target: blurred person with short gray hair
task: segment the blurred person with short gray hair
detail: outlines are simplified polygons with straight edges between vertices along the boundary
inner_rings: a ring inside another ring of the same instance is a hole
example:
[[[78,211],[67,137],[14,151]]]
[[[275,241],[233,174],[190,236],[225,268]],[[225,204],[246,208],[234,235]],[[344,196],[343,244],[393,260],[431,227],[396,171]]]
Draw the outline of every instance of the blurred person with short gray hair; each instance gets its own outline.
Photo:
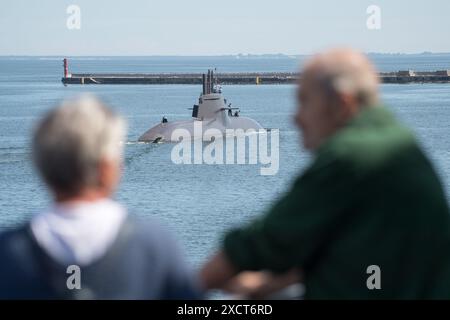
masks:
[[[33,140],[33,154],[35,163],[44,180],[53,191],[57,200],[62,200],[66,197],[95,197],[102,193],[104,197],[113,192],[107,187],[116,187],[119,177],[123,148],[122,142],[125,136],[125,122],[99,101],[91,97],[84,97],[78,100],[70,100],[63,103],[61,107],[50,113],[41,123],[37,130]]]
[[[65,102],[47,114],[37,127],[32,143],[33,159],[37,169],[53,195],[54,204],[34,217],[23,226],[0,235],[0,298],[75,299],[170,299],[197,298],[197,291],[194,279],[188,270],[172,237],[154,221],[138,222],[122,205],[111,199],[120,179],[126,126],[124,120],[94,97],[83,96]],[[79,270],[79,284],[71,284],[69,266]]]

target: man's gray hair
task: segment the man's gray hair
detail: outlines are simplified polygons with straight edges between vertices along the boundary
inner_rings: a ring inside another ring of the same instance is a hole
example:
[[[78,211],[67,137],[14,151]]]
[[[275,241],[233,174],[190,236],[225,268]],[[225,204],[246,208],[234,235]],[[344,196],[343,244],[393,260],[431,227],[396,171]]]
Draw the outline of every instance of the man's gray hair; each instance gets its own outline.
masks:
[[[379,89],[379,78],[374,66],[364,54],[348,49],[336,49],[323,54],[317,55],[310,65],[314,69],[314,73],[316,78],[320,84],[331,97],[337,94],[349,94],[355,97],[361,107],[372,106],[378,104],[379,97],[378,93]]]
[[[324,86],[333,94],[338,94],[342,93],[351,94],[355,96],[358,102],[361,107],[372,106],[378,103],[378,79],[374,76],[372,74],[359,72],[356,70],[341,68],[337,66],[335,68],[328,70],[323,76],[322,81],[324,82]]]
[[[98,182],[98,164],[103,160],[121,161],[126,128],[124,120],[107,107],[99,100],[90,96],[84,96],[65,101],[57,108],[49,112],[39,124],[35,133],[33,141],[33,157],[35,164],[45,181],[53,190],[68,193],[76,193],[85,187],[96,186]]]

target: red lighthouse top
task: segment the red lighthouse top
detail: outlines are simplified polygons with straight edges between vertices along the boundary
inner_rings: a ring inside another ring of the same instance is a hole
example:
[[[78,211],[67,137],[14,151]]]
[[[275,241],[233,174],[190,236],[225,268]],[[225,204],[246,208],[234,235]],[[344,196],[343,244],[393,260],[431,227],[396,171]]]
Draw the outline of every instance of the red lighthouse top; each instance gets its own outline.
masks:
[[[69,74],[68,67],[68,59],[66,58],[63,59],[64,65],[64,77],[67,78]]]

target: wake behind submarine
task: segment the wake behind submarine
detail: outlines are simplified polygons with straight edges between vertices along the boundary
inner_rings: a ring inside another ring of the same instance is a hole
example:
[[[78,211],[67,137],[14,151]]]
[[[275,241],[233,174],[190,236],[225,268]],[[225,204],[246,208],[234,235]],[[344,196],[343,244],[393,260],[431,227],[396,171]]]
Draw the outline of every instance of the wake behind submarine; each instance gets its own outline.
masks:
[[[213,70],[208,70],[208,74],[203,74],[203,90],[199,98],[198,105],[194,105],[192,111],[192,118],[188,120],[176,121],[168,121],[164,116],[161,122],[148,130],[138,140],[141,142],[178,142],[178,136],[171,137],[174,130],[181,129],[187,130],[193,139],[206,138],[202,136],[198,136],[198,130],[194,130],[194,125],[202,124],[202,133],[209,129],[216,129],[225,134],[227,129],[241,129],[245,131],[252,129],[256,131],[263,128],[259,123],[252,119],[247,117],[241,117],[239,108],[232,108],[230,103],[227,106],[227,101],[223,96],[220,88],[216,83]]]

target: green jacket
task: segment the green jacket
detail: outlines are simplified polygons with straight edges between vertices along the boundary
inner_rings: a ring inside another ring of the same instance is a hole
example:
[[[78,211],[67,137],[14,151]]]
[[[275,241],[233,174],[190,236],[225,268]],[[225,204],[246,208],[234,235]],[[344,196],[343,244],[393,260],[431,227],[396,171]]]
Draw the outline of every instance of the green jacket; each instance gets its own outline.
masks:
[[[307,299],[405,299],[450,298],[450,228],[448,207],[441,184],[432,166],[417,144],[411,132],[397,122],[384,106],[365,109],[319,148],[312,164],[295,182],[289,192],[270,209],[268,213],[245,228],[234,230],[226,235],[223,244],[225,253],[236,267],[242,270],[268,270],[281,273],[295,266],[303,270]],[[373,272],[368,273],[367,268],[373,265],[380,266],[381,289],[368,290],[367,281]]]

